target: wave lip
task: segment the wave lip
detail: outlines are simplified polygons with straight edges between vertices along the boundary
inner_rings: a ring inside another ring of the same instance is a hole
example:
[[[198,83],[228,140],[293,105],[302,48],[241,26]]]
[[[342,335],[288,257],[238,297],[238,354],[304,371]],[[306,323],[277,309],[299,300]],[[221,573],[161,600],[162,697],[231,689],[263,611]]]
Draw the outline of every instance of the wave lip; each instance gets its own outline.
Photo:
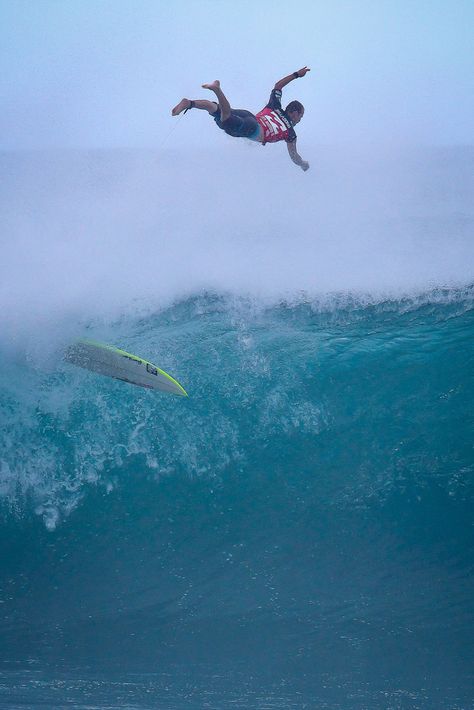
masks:
[[[196,154],[191,175],[188,168],[191,155],[184,162],[179,155],[165,165],[158,155],[126,153],[9,154],[5,156],[2,203],[4,244],[1,276],[2,326],[12,332],[66,317],[70,319],[120,316],[142,300],[155,309],[206,291],[270,299],[273,303],[302,292],[315,299],[330,293],[372,294],[380,300],[441,288],[461,287],[474,281],[472,150],[416,151],[410,156],[370,156],[319,148],[319,167],[310,175],[282,183],[281,165],[255,162],[250,170],[248,157],[232,156],[232,173],[213,154]]]

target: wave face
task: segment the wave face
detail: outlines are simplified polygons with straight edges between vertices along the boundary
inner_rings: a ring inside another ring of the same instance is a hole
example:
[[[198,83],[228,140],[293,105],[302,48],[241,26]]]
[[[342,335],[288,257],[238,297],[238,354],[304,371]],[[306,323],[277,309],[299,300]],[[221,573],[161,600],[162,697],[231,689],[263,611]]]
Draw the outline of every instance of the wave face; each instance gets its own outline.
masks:
[[[473,291],[469,288],[426,293],[423,297],[369,303],[345,297],[269,305],[210,293],[187,299],[153,315],[89,324],[88,335],[151,359],[180,380],[190,395],[189,400],[153,393],[60,363],[61,351],[42,353],[3,348],[1,374],[2,448],[2,642],[5,658],[16,667],[82,668],[91,673],[158,673],[168,678],[169,692],[152,685],[157,706],[182,707],[189,688],[194,688],[194,707],[201,707],[207,691],[211,707],[303,707],[302,702],[337,707],[467,707],[472,669],[472,518],[474,461],[472,452],[473,350]],[[135,679],[129,706],[146,707],[144,685]],[[112,690],[103,679],[102,691],[111,703]]]

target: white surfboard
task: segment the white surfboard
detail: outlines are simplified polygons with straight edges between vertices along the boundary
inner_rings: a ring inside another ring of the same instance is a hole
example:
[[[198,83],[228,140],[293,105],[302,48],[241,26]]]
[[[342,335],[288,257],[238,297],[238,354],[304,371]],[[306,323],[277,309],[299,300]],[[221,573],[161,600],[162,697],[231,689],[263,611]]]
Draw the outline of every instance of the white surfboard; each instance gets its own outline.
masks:
[[[183,396],[188,396],[185,390],[175,379],[152,363],[115,347],[90,340],[83,339],[76,342],[66,350],[64,358],[67,362],[103,375],[108,376],[139,386]]]

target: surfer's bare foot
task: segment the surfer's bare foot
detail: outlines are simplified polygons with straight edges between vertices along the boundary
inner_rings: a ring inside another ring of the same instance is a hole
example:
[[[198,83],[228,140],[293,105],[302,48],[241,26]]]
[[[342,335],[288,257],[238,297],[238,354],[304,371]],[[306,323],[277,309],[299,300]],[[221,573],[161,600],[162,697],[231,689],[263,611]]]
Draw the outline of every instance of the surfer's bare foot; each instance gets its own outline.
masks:
[[[179,115],[180,113],[186,109],[190,108],[191,104],[191,100],[187,99],[188,98],[183,98],[172,110],[172,115],[175,116]]]
[[[207,83],[202,85],[202,88],[204,88],[208,89],[212,91],[216,91],[216,89],[220,89],[220,81],[218,80],[216,80],[211,83]]]

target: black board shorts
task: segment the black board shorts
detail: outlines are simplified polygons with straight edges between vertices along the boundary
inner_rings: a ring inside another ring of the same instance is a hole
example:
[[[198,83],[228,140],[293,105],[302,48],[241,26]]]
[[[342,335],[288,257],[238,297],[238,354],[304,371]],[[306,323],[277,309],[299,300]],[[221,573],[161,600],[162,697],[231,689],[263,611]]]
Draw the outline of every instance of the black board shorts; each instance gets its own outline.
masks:
[[[217,125],[229,135],[235,137],[244,137],[253,140],[257,140],[260,133],[260,125],[255,116],[250,112],[246,110],[232,109],[229,118],[221,122],[221,113],[218,107],[217,111],[212,115]]]

